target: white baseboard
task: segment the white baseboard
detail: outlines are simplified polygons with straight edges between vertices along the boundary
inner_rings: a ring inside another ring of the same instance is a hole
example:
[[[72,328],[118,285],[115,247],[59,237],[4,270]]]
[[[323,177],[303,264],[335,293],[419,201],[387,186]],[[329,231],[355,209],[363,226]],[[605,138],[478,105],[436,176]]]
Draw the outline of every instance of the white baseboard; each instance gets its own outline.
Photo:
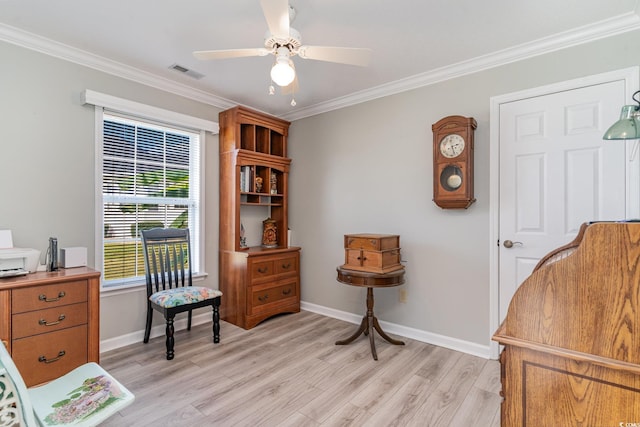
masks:
[[[129,345],[137,343],[142,345],[144,336],[144,329],[141,330],[105,340],[101,340],[100,345],[100,353],[102,353]],[[192,317],[192,326],[212,322],[212,316],[210,312],[206,312],[198,315],[194,314]],[[152,338],[165,335],[166,325],[164,322],[158,322],[159,324],[151,328],[150,338]],[[187,320],[186,317],[175,321],[174,326],[175,331],[185,330],[187,326]]]
[[[385,332],[466,353],[487,359],[491,359],[490,347],[425,331],[420,330],[384,321],[378,321]],[[359,325],[362,319],[362,314],[355,314],[301,301],[301,309]],[[142,344],[145,329],[117,337],[100,341],[100,353],[105,352],[136,343]],[[192,319],[192,326],[211,322],[211,313],[195,314]],[[150,338],[164,336],[166,324],[162,323],[152,327]],[[176,331],[187,329],[187,321],[185,317],[176,321],[174,325]]]
[[[379,321],[380,325],[384,331],[390,333],[419,341],[462,352],[487,359],[491,358],[490,346],[485,346],[475,343],[441,335],[384,321]],[[362,320],[362,314],[355,314],[334,309],[302,301],[301,304],[301,309],[356,324],[360,324]]]

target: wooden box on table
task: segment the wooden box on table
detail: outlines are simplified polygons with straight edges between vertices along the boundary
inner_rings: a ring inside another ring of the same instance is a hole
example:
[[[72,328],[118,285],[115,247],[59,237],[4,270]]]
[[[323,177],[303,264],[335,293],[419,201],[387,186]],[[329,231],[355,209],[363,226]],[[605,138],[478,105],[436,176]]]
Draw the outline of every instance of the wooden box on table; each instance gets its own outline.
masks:
[[[362,271],[376,273],[385,273],[394,271],[404,268],[400,263],[400,256],[399,235],[375,234],[349,234],[344,236],[345,260],[344,268],[358,271]]]

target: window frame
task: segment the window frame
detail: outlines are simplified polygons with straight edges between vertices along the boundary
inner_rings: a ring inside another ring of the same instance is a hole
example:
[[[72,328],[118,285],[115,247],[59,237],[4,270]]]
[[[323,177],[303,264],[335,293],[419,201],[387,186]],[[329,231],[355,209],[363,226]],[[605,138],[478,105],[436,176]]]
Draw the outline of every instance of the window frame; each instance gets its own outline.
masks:
[[[90,104],[95,106],[94,118],[95,154],[95,202],[94,206],[95,220],[95,264],[98,269],[103,270],[104,255],[103,250],[104,244],[103,168],[103,125],[105,118],[105,113],[136,121],[146,122],[160,126],[172,127],[199,134],[199,204],[198,221],[200,228],[197,238],[197,246],[191,249],[197,252],[200,264],[198,273],[195,278],[206,276],[205,267],[205,206],[205,173],[204,169],[205,161],[206,133],[216,134],[220,131],[218,123],[147,105],[103,94],[87,89],[82,95],[83,104]],[[101,291],[123,290],[129,288],[144,286],[144,280],[134,280],[118,285],[111,285],[105,286],[103,277],[101,275]]]

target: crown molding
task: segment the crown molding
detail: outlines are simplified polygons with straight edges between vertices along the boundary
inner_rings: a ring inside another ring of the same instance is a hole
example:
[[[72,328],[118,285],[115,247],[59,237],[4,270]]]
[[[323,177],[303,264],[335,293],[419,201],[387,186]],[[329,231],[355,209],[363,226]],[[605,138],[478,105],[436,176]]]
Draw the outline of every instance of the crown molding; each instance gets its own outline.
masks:
[[[385,84],[303,108],[282,116],[284,120],[292,121],[327,112],[426,86],[525,59],[597,40],[640,29],[640,11],[634,11],[622,15],[489,54]],[[231,108],[239,103],[202,90],[112,60],[0,23],[0,40],[126,79],[223,109]]]
[[[640,29],[640,17],[637,12],[630,12],[619,16],[581,27],[506,49],[419,74],[406,78],[354,93],[322,103],[299,109],[281,118],[292,121],[369,101],[391,95],[415,89],[470,74],[567,48],[632,31]]]
[[[139,83],[200,102],[224,109],[231,108],[238,103],[215,95],[134,67],[96,55],[86,51],[61,43],[0,23],[0,40],[83,66]]]

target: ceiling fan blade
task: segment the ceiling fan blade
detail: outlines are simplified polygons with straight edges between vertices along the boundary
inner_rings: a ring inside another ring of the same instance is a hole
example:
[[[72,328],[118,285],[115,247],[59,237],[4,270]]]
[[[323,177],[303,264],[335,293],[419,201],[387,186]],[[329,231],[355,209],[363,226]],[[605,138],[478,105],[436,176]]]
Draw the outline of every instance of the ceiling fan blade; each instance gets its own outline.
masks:
[[[221,50],[199,51],[194,51],[193,54],[197,59],[204,60],[220,59],[233,58],[245,57],[258,56],[264,56],[269,55],[270,51],[264,48],[250,48],[246,49],[237,49]]]
[[[302,46],[298,49],[297,53],[301,58],[340,63],[359,66],[367,66],[369,63],[372,51],[367,48],[328,47],[326,46]]]
[[[270,33],[276,38],[285,39],[289,38],[289,28],[290,24],[289,13],[289,5],[288,0],[261,0],[261,4]]]

